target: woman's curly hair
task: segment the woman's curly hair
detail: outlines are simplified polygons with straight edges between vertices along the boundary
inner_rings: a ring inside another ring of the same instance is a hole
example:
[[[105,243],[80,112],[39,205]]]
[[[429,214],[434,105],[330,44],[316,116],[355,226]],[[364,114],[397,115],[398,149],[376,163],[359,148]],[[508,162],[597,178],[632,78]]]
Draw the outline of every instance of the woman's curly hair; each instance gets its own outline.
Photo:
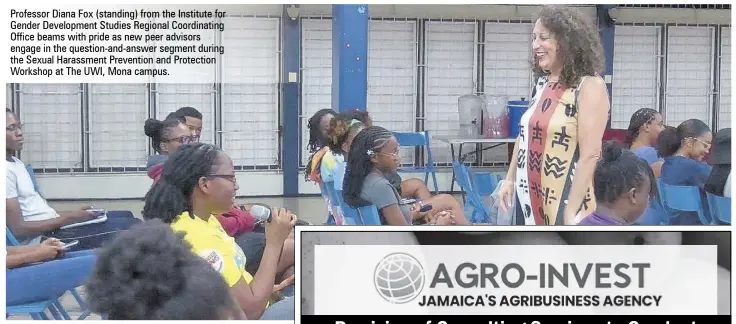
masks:
[[[229,290],[219,273],[202,258],[191,252],[191,248],[182,238],[183,234],[175,234],[169,225],[155,219],[135,226],[129,230],[123,232],[114,240],[100,251],[91,277],[86,287],[90,310],[96,313],[106,314],[110,320],[221,320],[229,312],[239,309],[230,296]]]
[[[562,60],[562,69],[559,81],[569,87],[576,87],[584,76],[593,76],[604,72],[605,59],[597,27],[591,18],[586,16],[576,9],[562,5],[548,5],[543,7],[537,18],[551,33],[552,37],[558,42],[557,57]],[[541,69],[534,54],[531,61],[535,79],[550,73]]]

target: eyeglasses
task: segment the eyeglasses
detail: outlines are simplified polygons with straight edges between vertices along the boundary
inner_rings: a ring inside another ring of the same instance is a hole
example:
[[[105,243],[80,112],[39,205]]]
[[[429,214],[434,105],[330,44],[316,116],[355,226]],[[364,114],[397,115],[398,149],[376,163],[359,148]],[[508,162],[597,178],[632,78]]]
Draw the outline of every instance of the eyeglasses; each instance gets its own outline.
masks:
[[[176,141],[182,144],[186,144],[195,143],[199,142],[200,136],[196,135],[185,135],[187,136],[182,136],[177,138],[167,139],[164,141],[167,142]]]
[[[13,125],[6,126],[6,131],[14,132],[20,130],[22,130],[23,126],[22,124],[11,124]]]
[[[237,183],[237,179],[235,175],[215,174],[211,175],[210,175],[207,177],[214,178],[219,178],[227,180],[235,184]]]
[[[700,143],[707,149],[710,149],[712,145],[712,143],[709,143],[701,140],[697,138],[691,137],[689,138]]]
[[[398,150],[394,151],[396,152],[390,153],[379,152],[376,154],[380,155],[389,156],[396,159],[400,158],[400,151]]]

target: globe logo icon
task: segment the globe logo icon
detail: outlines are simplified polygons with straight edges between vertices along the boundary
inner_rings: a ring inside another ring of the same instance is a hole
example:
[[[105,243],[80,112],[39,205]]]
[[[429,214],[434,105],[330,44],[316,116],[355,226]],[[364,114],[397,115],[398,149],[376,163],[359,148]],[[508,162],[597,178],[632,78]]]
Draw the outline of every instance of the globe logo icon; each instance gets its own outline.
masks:
[[[387,301],[394,304],[402,304],[410,302],[420,295],[423,289],[425,280],[424,270],[421,264],[417,259],[410,255],[405,253],[394,253],[386,256],[378,263],[374,273],[374,282],[377,292]]]

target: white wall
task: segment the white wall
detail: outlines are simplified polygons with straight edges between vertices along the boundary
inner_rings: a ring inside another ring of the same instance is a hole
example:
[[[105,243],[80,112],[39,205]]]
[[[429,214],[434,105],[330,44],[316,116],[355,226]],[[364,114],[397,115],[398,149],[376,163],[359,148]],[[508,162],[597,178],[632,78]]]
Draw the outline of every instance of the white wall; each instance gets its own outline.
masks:
[[[219,90],[210,85],[159,86],[152,89],[145,85],[20,85],[20,106],[27,139],[22,158],[37,168],[48,168],[62,173],[37,174],[45,197],[52,199],[141,198],[151,182],[142,171],[150,149],[148,141],[142,134],[143,120],[154,116],[160,118],[183,105],[194,106],[204,113],[206,126],[203,141],[215,143],[222,136],[221,144],[241,167],[274,165],[279,155],[277,131],[278,119],[279,46],[281,5],[227,5],[225,9],[235,16],[221,37],[234,44],[223,58],[224,78],[235,81]],[[515,98],[524,95],[531,82],[527,65],[530,25],[520,21],[532,19],[541,6],[527,5],[370,5],[369,12],[372,18],[369,36],[369,83],[368,104],[376,122],[398,130],[412,130],[416,122],[416,102],[423,102],[426,128],[436,134],[454,131],[457,118],[457,96],[474,91],[477,81],[477,26],[473,19],[491,20],[485,24],[484,92],[499,92]],[[730,24],[730,11],[638,8],[618,10],[616,30],[613,89],[614,128],[625,128],[631,112],[641,107],[658,105],[659,86],[666,81],[668,121],[675,122],[686,117],[710,118],[709,110],[696,111],[709,94],[706,82],[711,63],[705,61],[716,47],[711,31],[718,24]],[[300,16],[326,19],[304,19],[302,34],[302,128],[313,112],[330,106],[331,69],[331,5],[301,5]],[[279,195],[283,193],[281,172],[264,170],[238,172],[241,195]],[[719,117],[723,126],[730,116],[730,28],[723,28],[721,49],[721,84]],[[83,151],[87,152],[88,168],[124,167],[123,172],[66,174],[64,169],[84,169]],[[418,48],[417,22],[411,18],[428,18],[424,48]],[[448,148],[434,142],[433,151],[438,162],[449,162]],[[316,186],[299,180],[300,193],[317,193]],[[422,98],[416,91],[419,70],[426,80]],[[449,172],[438,175],[441,190],[449,188]],[[427,66],[420,70],[414,57],[421,49]],[[495,154],[486,154],[487,159],[505,160],[503,149],[497,149]],[[642,23],[675,23],[680,25],[669,27],[642,26]],[[579,6],[585,13],[595,18],[595,6]],[[666,33],[669,46],[662,51],[658,45]],[[667,78],[660,80],[660,69],[667,68]],[[302,147],[306,144],[307,129],[303,129]],[[710,26],[687,26],[683,23],[705,24]],[[682,75],[695,71],[692,77],[683,79]],[[412,153],[406,152],[405,160],[412,160]],[[220,103],[215,91],[223,92]],[[12,106],[9,94],[7,105]],[[667,60],[660,60],[668,52]]]

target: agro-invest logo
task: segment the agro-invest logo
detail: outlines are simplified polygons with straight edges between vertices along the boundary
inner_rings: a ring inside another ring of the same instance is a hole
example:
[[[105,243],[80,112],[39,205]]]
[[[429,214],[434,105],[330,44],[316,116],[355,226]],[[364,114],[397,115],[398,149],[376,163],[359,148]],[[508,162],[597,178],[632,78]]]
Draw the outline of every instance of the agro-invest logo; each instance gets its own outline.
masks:
[[[410,302],[420,295],[423,289],[425,280],[424,270],[420,262],[410,254],[404,253],[392,253],[383,258],[376,267],[374,274],[374,282],[377,292],[386,300],[391,303],[398,304],[402,304]]]

